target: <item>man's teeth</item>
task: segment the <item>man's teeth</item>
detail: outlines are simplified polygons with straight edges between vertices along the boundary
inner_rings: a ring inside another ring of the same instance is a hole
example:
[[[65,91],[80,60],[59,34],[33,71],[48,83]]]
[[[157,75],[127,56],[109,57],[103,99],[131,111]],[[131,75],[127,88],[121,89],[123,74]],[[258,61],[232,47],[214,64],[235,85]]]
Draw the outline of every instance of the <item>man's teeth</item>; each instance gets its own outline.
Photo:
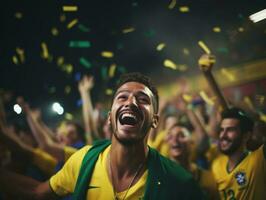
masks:
[[[126,118],[124,117],[130,117],[135,119],[133,120],[137,120],[137,117],[134,115],[130,113],[126,113],[122,115],[122,119]]]

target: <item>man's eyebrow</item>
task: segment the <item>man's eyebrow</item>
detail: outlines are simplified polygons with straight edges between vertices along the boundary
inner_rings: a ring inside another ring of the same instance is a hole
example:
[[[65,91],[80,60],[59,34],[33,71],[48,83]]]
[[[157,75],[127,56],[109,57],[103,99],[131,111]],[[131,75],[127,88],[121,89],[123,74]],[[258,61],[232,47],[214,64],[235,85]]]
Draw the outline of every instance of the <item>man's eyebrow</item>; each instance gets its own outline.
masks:
[[[149,95],[142,91],[137,91],[137,95],[143,95],[149,98]],[[130,91],[128,90],[122,90],[118,91],[115,95],[115,97],[121,93],[126,92],[126,93],[130,93]]]

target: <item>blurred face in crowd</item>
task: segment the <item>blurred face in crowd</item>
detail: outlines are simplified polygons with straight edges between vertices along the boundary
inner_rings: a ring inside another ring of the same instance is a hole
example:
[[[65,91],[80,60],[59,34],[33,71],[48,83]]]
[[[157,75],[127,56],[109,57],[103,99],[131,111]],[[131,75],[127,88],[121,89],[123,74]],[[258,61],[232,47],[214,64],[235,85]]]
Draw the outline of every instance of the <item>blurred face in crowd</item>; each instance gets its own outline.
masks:
[[[221,152],[227,155],[229,155],[233,154],[241,147],[243,147],[244,143],[244,137],[240,130],[239,124],[239,120],[238,119],[230,118],[225,118],[227,119],[223,119],[220,126],[219,141],[219,148]]]
[[[185,128],[181,126],[173,126],[169,131],[168,139],[168,143],[170,148],[169,153],[170,153],[170,157],[176,159],[180,158],[182,156],[187,156],[189,152],[189,147],[191,140],[190,134],[188,130]]]
[[[158,121],[158,116],[155,112],[155,108],[154,107],[155,103],[155,99],[153,94],[150,89],[143,84],[136,82],[127,82],[120,87],[115,94],[111,110],[109,114],[109,122],[111,125],[114,136],[120,143],[125,144],[133,144],[142,141],[146,136],[151,127],[156,128]]]
[[[168,130],[173,127],[173,125],[177,123],[178,121],[177,117],[175,116],[168,116],[165,120],[165,129]]]
[[[80,139],[76,129],[75,125],[71,124],[65,124],[57,130],[57,138],[59,142],[59,143],[70,146],[71,145],[72,145]]]

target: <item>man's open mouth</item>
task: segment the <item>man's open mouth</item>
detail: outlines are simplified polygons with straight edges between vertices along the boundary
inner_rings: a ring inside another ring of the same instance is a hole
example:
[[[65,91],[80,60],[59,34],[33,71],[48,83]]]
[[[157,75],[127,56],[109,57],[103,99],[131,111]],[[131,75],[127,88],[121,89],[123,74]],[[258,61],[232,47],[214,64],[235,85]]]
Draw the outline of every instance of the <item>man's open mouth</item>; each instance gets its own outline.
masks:
[[[120,113],[118,119],[121,125],[127,125],[134,126],[138,124],[141,120],[141,116],[137,113],[129,111],[124,111]]]

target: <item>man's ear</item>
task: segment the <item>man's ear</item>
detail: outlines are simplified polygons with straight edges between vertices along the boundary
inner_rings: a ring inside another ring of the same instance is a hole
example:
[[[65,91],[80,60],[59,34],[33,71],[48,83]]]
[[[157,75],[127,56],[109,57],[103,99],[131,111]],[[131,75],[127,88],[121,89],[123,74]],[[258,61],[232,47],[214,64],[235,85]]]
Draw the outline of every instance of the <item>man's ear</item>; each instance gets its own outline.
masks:
[[[159,121],[159,115],[158,114],[154,114],[153,116],[152,123],[152,128],[155,128],[153,129],[157,128]]]

